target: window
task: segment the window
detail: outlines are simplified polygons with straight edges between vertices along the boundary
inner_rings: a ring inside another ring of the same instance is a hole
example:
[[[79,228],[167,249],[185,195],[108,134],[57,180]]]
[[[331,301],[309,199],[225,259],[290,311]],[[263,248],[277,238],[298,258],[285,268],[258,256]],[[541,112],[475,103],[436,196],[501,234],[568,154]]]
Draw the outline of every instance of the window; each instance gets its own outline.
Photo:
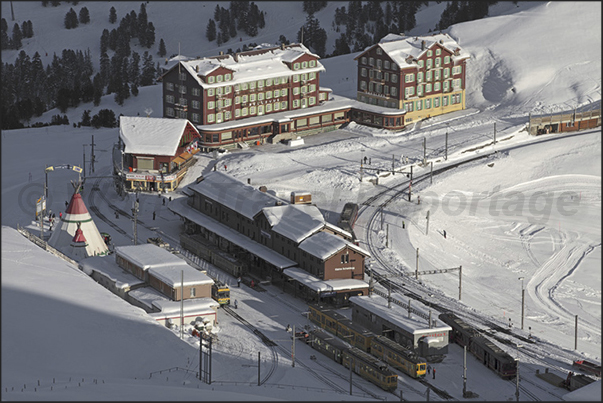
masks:
[[[263,88],[264,86],[264,80],[259,80],[257,83],[257,87],[259,88]]]
[[[423,60],[419,60],[418,63],[419,67],[422,68],[424,67],[424,62]]]
[[[444,64],[449,64],[450,62],[450,56],[445,56],[444,59]]]
[[[190,297],[192,298],[196,296],[196,290],[193,286],[193,288],[190,288]]]
[[[361,63],[365,65],[367,64],[367,58],[363,56],[361,59]]]
[[[436,58],[435,59],[435,67],[440,67],[441,63],[441,59],[442,58],[438,57]]]
[[[232,76],[230,75],[232,74],[229,73],[225,74],[224,79],[224,81],[230,81]]]
[[[208,114],[207,116],[207,120],[210,124],[211,123],[215,121],[215,115],[213,114]]]
[[[448,91],[449,89],[449,81],[445,81],[443,85],[443,89],[444,91]]]
[[[435,70],[434,74],[435,80],[440,80],[440,70]]]
[[[209,76],[208,79],[208,83],[211,84],[215,82],[215,77],[213,76]]]
[[[228,86],[224,87],[224,94],[230,94],[232,91],[232,86]]]
[[[281,92],[281,96],[287,96],[288,92],[288,89],[284,88],[286,89],[282,89]]]
[[[431,57],[432,55],[432,50],[428,50],[427,55],[427,57]]]
[[[405,97],[407,98],[414,95],[414,87],[409,87],[405,88]]]
[[[414,82],[414,74],[412,73],[410,74],[406,74],[405,77],[405,81],[406,83],[410,82]]]
[[[366,90],[366,82],[364,81],[360,81],[360,89],[362,90]]]
[[[367,75],[367,69],[365,68],[361,68],[361,75],[362,77],[366,77]]]
[[[257,114],[259,115],[263,115],[264,113],[264,105],[259,105],[257,108]]]
[[[265,94],[265,98],[267,99],[271,99],[272,97],[272,91],[267,91]]]
[[[221,75],[217,75],[216,78],[216,82],[220,83],[221,82],[223,81],[223,76]]]
[[[266,88],[267,86],[271,86],[272,85],[272,81],[274,80],[270,79],[267,79],[266,78],[265,83]]]
[[[460,74],[461,74],[462,70],[462,66],[454,66],[452,70],[453,75]]]
[[[439,82],[435,82],[434,85],[434,91],[439,91],[440,89],[441,83]]]
[[[244,103],[244,104],[248,102],[248,100],[249,96],[247,95],[243,95],[241,99],[242,103]]]
[[[309,97],[309,105],[314,105],[316,102],[316,97]]]
[[[281,110],[280,109],[280,104],[279,102],[275,102],[273,105],[274,112],[275,111]]]
[[[440,99],[439,97],[435,97],[433,100],[434,108],[436,108],[440,106]]]
[[[232,104],[232,99],[227,98],[227,99],[224,100],[224,106],[226,107],[230,107]]]
[[[174,117],[175,116],[174,109],[170,107],[166,108],[166,115],[172,117]]]
[[[381,55],[382,53],[382,49],[379,47],[377,47],[376,51],[377,55]]]
[[[377,64],[377,68],[380,69],[382,68],[382,60],[380,59],[378,59],[376,60]]]
[[[432,91],[432,84],[426,84],[425,88],[425,92],[427,93]]]
[[[409,102],[405,103],[405,110],[408,112],[412,112],[413,110],[413,108],[414,102]]]
[[[213,88],[209,88],[208,91],[208,96],[214,96],[215,94],[215,89]]]
[[[391,82],[393,83],[397,83],[397,75],[395,74],[391,74]]]
[[[300,68],[300,64],[301,63],[297,62],[293,64],[293,70],[298,70]]]
[[[281,105],[280,109],[285,110],[287,109],[287,103],[286,101],[282,101],[281,104]]]
[[[369,59],[369,64],[370,66],[374,66],[374,60],[371,56]]]
[[[250,83],[249,81],[249,89],[252,90],[256,88],[256,84],[255,81],[251,81]]]
[[[389,81],[390,79],[390,75],[387,71],[385,74],[384,72],[384,79],[385,81]]]
[[[224,88],[222,87],[218,87],[216,90],[217,95],[223,95],[224,91]]]
[[[241,97],[240,96],[236,96],[235,99],[235,104],[240,104],[241,100]]]
[[[200,109],[200,102],[196,100],[193,100],[192,103],[192,108],[195,109]]]
[[[315,67],[316,65],[316,60],[310,60],[309,62],[309,66],[311,67]],[[313,72],[312,74],[314,74]]]
[[[293,100],[292,106],[294,107],[292,108],[298,108],[299,106],[299,100]]]
[[[174,84],[170,82],[166,82],[166,89],[170,91],[173,91],[174,89]]]
[[[197,113],[192,113],[192,121],[196,123],[199,123],[200,121],[200,115]]]
[[[243,90],[247,90],[249,88],[249,84],[247,83],[242,83],[241,85],[241,89]]]
[[[272,104],[266,104],[265,107],[266,113],[268,113],[272,111]]]
[[[438,48],[436,50],[436,56],[442,55],[441,54],[441,50],[442,49]]]
[[[168,103],[172,103],[172,105],[175,101],[175,99],[173,95],[166,95],[166,102]]]
[[[239,118],[241,115],[241,110],[239,109],[235,109],[235,118]]]
[[[187,74],[185,72],[181,72],[180,74],[179,72],[179,80],[184,81],[187,79]]]
[[[298,95],[300,91],[300,87],[294,87],[293,90],[293,95]]]
[[[293,75],[293,82],[295,83],[299,82],[300,78],[301,77],[297,74]]]
[[[448,104],[448,96],[443,96],[442,99],[442,104],[443,106],[447,106]]]
[[[448,68],[444,68],[443,71],[443,76],[444,78],[448,78],[449,76],[450,69]]]
[[[223,114],[221,113],[216,113],[216,123],[221,123],[223,120]]]
[[[419,72],[418,74],[417,72],[417,80],[419,83],[423,82],[423,72]]]
[[[185,98],[179,98],[179,104],[182,106],[187,106],[187,99]]]
[[[249,95],[249,101],[251,102],[255,102],[256,100],[257,95],[254,93],[253,93]]]
[[[460,89],[461,87],[461,79],[454,79],[452,83],[453,89]]]
[[[240,86],[239,84],[235,84],[234,86],[234,90],[237,92],[240,91]]]
[[[397,70],[398,68],[397,64],[392,62],[391,67],[392,70]]]
[[[248,109],[249,108],[246,107],[242,108],[241,113],[243,117],[247,116],[248,114]]]
[[[425,109],[430,109],[431,107],[431,99],[425,99]]]
[[[420,84],[417,88],[417,94],[418,96],[422,96],[423,94],[423,86],[421,85]]]
[[[309,76],[309,80],[314,80],[316,77],[316,73],[312,72],[310,74],[309,72],[308,78]]]
[[[307,119],[303,118],[305,119],[300,119],[296,121],[296,127],[306,127],[308,125],[307,120]]]
[[[427,69],[430,69],[432,66],[432,59],[427,59],[427,65],[426,63]]]
[[[193,87],[192,90],[192,95],[195,96],[200,96],[201,94],[201,92],[199,88],[195,87]]]
[[[264,100],[264,94],[265,93],[261,92],[257,94],[257,100],[260,101]]]
[[[397,96],[397,89],[395,87],[391,87],[391,90],[390,91],[392,96]]]
[[[308,67],[308,63],[307,61],[303,61],[301,64],[302,69],[304,69]]]
[[[301,76],[301,80],[305,82],[306,80],[307,82],[308,77],[307,73],[303,73]]]
[[[273,93],[273,97],[277,98],[278,96],[279,98],[280,91],[278,90],[274,90]]]
[[[417,102],[416,100],[416,110],[421,110],[422,108],[422,100],[418,100]]]
[[[251,106],[249,109],[249,114],[251,115],[255,115],[256,113],[256,108],[255,106]]]
[[[385,60],[384,63],[384,67],[385,69],[389,69],[390,68],[390,64],[389,60]]]
[[[208,106],[207,106],[209,110],[215,109],[215,102],[213,101],[209,101],[208,104]]]

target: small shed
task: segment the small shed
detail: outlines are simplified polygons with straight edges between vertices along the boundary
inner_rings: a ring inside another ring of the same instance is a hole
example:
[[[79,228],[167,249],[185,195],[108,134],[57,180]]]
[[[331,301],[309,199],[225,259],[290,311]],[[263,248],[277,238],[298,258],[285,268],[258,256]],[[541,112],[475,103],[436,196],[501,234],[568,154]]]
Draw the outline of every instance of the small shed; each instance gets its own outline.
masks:
[[[311,204],[312,202],[312,197],[310,192],[304,191],[293,191],[295,192],[291,192],[291,204]]]

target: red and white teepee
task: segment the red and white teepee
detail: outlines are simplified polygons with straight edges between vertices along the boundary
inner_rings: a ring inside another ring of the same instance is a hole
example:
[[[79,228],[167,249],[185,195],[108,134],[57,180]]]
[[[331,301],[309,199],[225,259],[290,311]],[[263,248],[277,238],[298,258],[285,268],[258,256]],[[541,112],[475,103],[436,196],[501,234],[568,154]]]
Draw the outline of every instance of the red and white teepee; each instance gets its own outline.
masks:
[[[83,201],[81,194],[78,193],[78,187],[75,191],[65,212],[57,225],[48,241],[48,244],[71,257],[76,249],[79,255],[83,254],[79,249],[84,249],[84,256],[78,256],[76,258],[108,254],[109,250],[101,235],[91,217]]]
[[[81,228],[81,224],[79,222],[78,227],[74,236],[71,243],[71,253],[67,254],[77,261],[78,261],[84,258],[88,257],[86,250],[88,244]]]

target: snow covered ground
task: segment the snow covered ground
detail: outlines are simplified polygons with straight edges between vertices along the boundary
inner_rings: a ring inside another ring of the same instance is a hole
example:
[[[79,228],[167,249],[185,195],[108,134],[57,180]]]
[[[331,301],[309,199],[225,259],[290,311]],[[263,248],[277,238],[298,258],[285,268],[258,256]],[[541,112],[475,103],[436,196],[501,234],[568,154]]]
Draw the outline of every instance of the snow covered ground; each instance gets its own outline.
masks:
[[[353,124],[337,131],[305,138],[305,145],[292,148],[278,144],[225,153],[218,162],[209,155],[197,155],[198,160],[183,185],[218,165],[227,164],[229,174],[286,198],[294,190],[309,191],[328,221],[335,224],[346,201],[360,202],[406,180],[405,175],[382,176],[377,187],[367,180],[376,178],[376,171],[365,171],[360,182],[360,158],[371,158],[370,168],[391,169],[393,156],[396,169],[407,171],[413,162],[415,179],[440,168],[480,154],[484,157],[414,184],[412,203],[398,197],[384,209],[384,226],[372,217],[376,206],[364,207],[355,229],[363,247],[372,247],[374,269],[385,270],[385,265],[408,275],[403,282],[440,303],[505,325],[511,320],[514,334],[528,336],[529,328],[537,343],[506,350],[521,361],[521,400],[562,400],[568,391],[549,385],[534,374],[547,368],[564,378],[574,358],[601,362],[601,128],[575,134],[531,137],[524,131],[528,115],[601,106],[601,6],[600,2],[499,3],[493,8],[495,17],[454,25],[449,31],[470,53],[466,111],[434,118],[399,134]],[[147,314],[123,301],[62,260],[45,253],[13,229],[32,220],[36,199],[42,194],[45,165],[81,164],[84,151],[88,162],[93,134],[97,164],[86,183],[84,200],[89,209],[93,205],[123,231],[124,235],[93,214],[98,229],[112,234],[115,245],[132,245],[133,223],[126,217],[114,218],[111,205],[128,211],[134,199],[118,197],[109,178],[112,146],[118,137],[118,129],[55,127],[2,131],[2,400],[400,400],[357,377],[350,397],[347,371],[326,359],[310,360],[315,351],[297,342],[295,367],[291,367],[291,338],[285,331],[286,324],[307,325],[304,303],[271,286],[261,293],[244,286],[232,289],[232,299],[238,299],[238,313],[279,345],[272,350],[237,320],[220,310],[211,386],[194,379],[198,366],[198,341],[189,335],[179,342],[178,333],[155,323]],[[138,242],[158,234],[175,245],[181,224],[156,195],[141,195]],[[468,388],[485,400],[515,400],[515,383],[502,381],[470,355],[468,359]],[[71,122],[79,121],[83,110],[109,108],[132,117],[150,107],[160,115],[161,86],[146,87],[120,109],[108,95],[98,108],[86,104],[67,112]],[[342,96],[355,97],[355,54],[322,60],[327,70],[320,83]],[[452,344],[445,360],[437,367],[438,378],[427,381],[462,400],[462,349]],[[41,34],[55,26],[58,16],[44,24],[40,4],[14,2],[18,18],[32,19],[37,35],[31,49],[41,44],[50,52],[63,49]],[[50,210],[59,213],[71,195],[76,173],[58,169],[48,175]],[[457,273],[420,276],[420,284],[414,280],[416,248],[420,249],[419,270],[464,266],[462,299],[459,303]],[[158,18],[169,14],[165,3],[151,2],[147,9],[160,37],[168,30],[170,17]],[[426,400],[426,387],[401,374],[399,388],[408,400]],[[96,49],[100,31],[82,28],[81,41]],[[276,22],[286,3],[258,3]],[[521,286],[526,290],[524,330],[520,330]],[[423,34],[430,28],[427,10],[416,17]],[[107,3],[81,3],[91,9],[108,16]],[[139,3],[117,3],[118,14],[139,8]],[[578,349],[574,352],[574,316],[579,315]],[[183,46],[182,54],[197,55],[192,41]],[[170,10],[185,12],[187,3],[169,3]],[[257,386],[259,352],[261,380],[274,371],[262,386]],[[291,21],[282,21],[272,29],[280,34]],[[422,158],[425,137],[427,166],[416,165]],[[600,401],[600,387],[586,397]],[[171,32],[168,47],[182,39]],[[497,145],[492,145],[494,122],[497,126]],[[56,111],[50,111],[39,120],[47,122]],[[446,132],[448,136],[448,159],[444,160]],[[9,15],[7,2],[2,2],[3,16]],[[337,388],[324,382],[324,377],[336,381]],[[208,46],[204,54],[214,54],[219,50]],[[329,1],[329,8],[348,4]],[[431,400],[445,400],[431,391]],[[387,226],[390,247],[384,246]],[[427,9],[442,9],[443,2]]]

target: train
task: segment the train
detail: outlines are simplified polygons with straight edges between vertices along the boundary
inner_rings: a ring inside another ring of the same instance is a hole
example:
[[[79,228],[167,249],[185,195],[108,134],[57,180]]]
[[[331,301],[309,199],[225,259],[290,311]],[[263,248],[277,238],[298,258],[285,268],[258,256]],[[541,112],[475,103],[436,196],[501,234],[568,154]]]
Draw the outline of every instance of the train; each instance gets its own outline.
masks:
[[[346,343],[321,329],[315,329],[309,332],[309,338],[308,343],[313,348],[346,368],[350,368],[353,372],[384,390],[391,392],[397,390],[398,375],[389,368],[387,364],[381,361],[375,357],[361,350]]]
[[[359,325],[355,324],[345,316],[335,311],[334,309],[326,308],[316,305],[310,305],[308,318],[316,325],[350,344],[350,345],[379,359],[413,378],[421,378],[425,376],[426,368],[427,364],[424,358],[420,357],[412,351],[386,337],[377,335]]]
[[[517,361],[507,353],[478,332],[475,328],[465,322],[452,312],[446,312],[439,315],[440,320],[452,327],[452,331],[449,334],[449,340],[462,346],[466,346],[468,351],[480,360],[486,366],[503,379],[509,379],[514,378],[517,374]]]
[[[237,278],[243,275],[244,269],[244,264],[239,260],[220,250],[217,246],[213,245],[198,234],[190,235],[185,233],[181,233],[180,238],[180,244],[184,249],[189,251],[228,273]]]
[[[358,216],[359,208],[358,204],[349,202],[345,204],[339,219],[338,222],[338,226],[343,229],[353,234],[353,228]]]
[[[229,286],[218,280],[214,278],[214,284],[212,284],[211,293],[212,298],[221,305],[230,305],[230,290]]]

